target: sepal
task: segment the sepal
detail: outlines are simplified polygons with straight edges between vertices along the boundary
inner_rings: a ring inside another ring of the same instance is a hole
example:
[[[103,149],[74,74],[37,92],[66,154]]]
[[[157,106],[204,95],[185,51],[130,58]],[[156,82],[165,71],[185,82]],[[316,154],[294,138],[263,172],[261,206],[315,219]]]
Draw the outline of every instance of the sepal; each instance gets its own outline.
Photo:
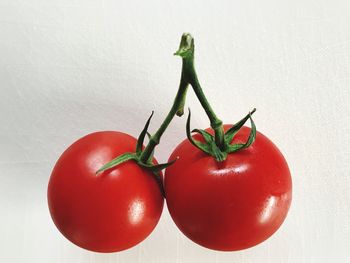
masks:
[[[252,118],[251,113],[249,113],[248,118],[250,119],[251,127],[250,133],[248,138],[246,142],[247,143],[242,144],[238,144],[228,145],[228,149],[227,152],[230,153],[236,152],[243,149],[247,148],[255,141],[256,137],[256,126]]]
[[[188,140],[196,147],[201,150],[211,155],[210,148],[207,144],[202,143],[196,140],[192,137],[191,132],[190,126],[191,112],[189,108],[189,112],[186,124],[186,132]]]
[[[157,173],[164,169],[168,167],[177,161],[178,157],[173,160],[167,163],[157,164],[150,163],[152,162],[146,164],[141,162],[138,162],[139,165],[148,169],[155,173]]]
[[[125,153],[121,155],[112,160],[104,165],[99,169],[96,171],[96,175],[97,174],[104,171],[108,169],[110,169],[127,161],[132,160],[137,160],[137,158],[136,154],[132,153]]]
[[[142,149],[144,141],[145,135],[147,134],[148,136],[148,128],[152,117],[154,113],[154,111],[153,110],[145,125],[138,138],[136,146],[136,153],[138,156],[142,153]]]
[[[232,140],[237,133],[243,126],[246,122],[256,110],[255,108],[250,112],[243,118],[235,124],[229,129],[226,131],[225,136],[225,142],[226,144],[230,144]]]

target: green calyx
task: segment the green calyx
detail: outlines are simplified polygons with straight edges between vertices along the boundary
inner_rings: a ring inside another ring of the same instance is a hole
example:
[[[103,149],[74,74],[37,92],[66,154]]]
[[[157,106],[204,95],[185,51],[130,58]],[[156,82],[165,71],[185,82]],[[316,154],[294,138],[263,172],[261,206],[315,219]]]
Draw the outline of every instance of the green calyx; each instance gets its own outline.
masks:
[[[257,110],[255,108],[250,112],[242,119],[227,130],[224,134],[224,145],[223,150],[219,148],[215,141],[215,137],[207,131],[199,129],[193,129],[191,132],[190,124],[191,114],[190,109],[186,126],[186,133],[189,141],[196,147],[202,151],[214,157],[218,162],[224,161],[227,157],[227,155],[249,147],[254,141],[256,137],[256,127],[251,115]],[[234,137],[247,121],[249,118],[251,125],[251,130],[249,135],[245,143],[240,143],[232,144]],[[205,143],[198,141],[193,138],[192,133],[197,133],[201,135],[205,142]]]
[[[154,149],[150,154],[145,162],[141,160],[142,153],[144,152],[142,148],[143,148],[144,141],[146,134],[150,139],[151,137],[148,132],[148,128],[152,117],[154,113],[153,110],[151,115],[148,119],[143,129],[138,138],[136,146],[135,152],[128,152],[121,155],[110,161],[97,170],[96,173],[97,174],[117,166],[125,162],[132,160],[136,162],[139,165],[143,167],[152,171],[155,175],[159,176],[159,172],[174,163],[177,159],[167,163],[158,164],[154,164],[153,161]]]

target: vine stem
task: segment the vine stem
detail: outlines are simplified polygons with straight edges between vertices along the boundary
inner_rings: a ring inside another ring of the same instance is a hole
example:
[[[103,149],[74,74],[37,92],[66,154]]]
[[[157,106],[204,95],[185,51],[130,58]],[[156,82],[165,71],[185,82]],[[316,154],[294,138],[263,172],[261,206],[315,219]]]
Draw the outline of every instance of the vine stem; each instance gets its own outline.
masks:
[[[210,125],[215,133],[215,142],[219,149],[224,151],[226,146],[224,142],[224,134],[223,123],[216,115],[205,96],[198,80],[194,65],[194,38],[189,34],[185,32],[182,36],[179,49],[175,54],[182,57],[182,70],[179,88],[172,106],[164,121],[154,135],[152,135],[147,145],[140,155],[140,161],[144,163],[149,159],[154,149],[159,143],[161,137],[175,115],[181,116],[183,113],[187,90],[189,84],[191,85],[195,93],[206,113],[210,121]]]
[[[167,128],[174,117],[176,115],[181,116],[183,113],[183,109],[185,101],[187,90],[188,83],[184,81],[183,74],[182,74],[178,91],[175,98],[172,106],[170,110],[165,119],[157,131],[151,136],[147,145],[140,155],[140,161],[145,164],[151,155],[155,147],[159,144],[161,137]]]
[[[210,121],[210,126],[214,131],[215,135],[215,142],[221,151],[225,151],[226,145],[224,142],[224,134],[223,123],[217,116],[206,98],[205,94],[204,94],[198,79],[194,64],[194,40],[192,36],[188,33],[183,33],[179,51],[174,54],[181,56],[183,61],[183,76],[187,83],[191,84],[192,87],[197,97],[205,111]]]

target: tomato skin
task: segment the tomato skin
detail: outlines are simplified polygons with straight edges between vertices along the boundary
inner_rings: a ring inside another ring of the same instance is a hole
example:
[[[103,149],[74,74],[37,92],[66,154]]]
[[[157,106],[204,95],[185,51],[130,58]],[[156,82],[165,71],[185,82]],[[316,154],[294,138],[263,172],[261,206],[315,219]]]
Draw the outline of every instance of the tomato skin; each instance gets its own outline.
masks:
[[[225,161],[221,163],[216,162],[214,158],[202,152],[191,144],[187,139],[180,143],[170,156],[169,160],[179,157],[176,163],[166,169],[164,180],[164,184],[168,209],[174,221],[180,230],[189,238],[198,244],[211,249],[225,251],[234,251],[248,248],[258,244],[270,237],[280,226],[284,220],[289,209],[292,197],[292,183],[288,166],[283,156],[276,146],[266,137],[257,131],[255,142],[248,148],[229,155]],[[251,129],[244,126],[234,138],[233,143],[245,143]],[[201,136],[195,134],[194,138],[203,142]],[[223,129],[227,130],[231,126],[225,125]],[[206,130],[214,134],[211,129]]]
[[[136,245],[143,240],[150,234],[157,224],[161,215],[164,201],[159,184],[151,172],[139,166],[133,161],[128,161],[118,166],[96,175],[95,172],[103,165],[122,153],[135,151],[136,139],[124,133],[111,131],[104,131],[90,134],[73,143],[61,156],[53,169],[48,186],[48,203],[52,219],[62,234],[73,243],[85,249],[97,252],[114,252],[124,250]]]

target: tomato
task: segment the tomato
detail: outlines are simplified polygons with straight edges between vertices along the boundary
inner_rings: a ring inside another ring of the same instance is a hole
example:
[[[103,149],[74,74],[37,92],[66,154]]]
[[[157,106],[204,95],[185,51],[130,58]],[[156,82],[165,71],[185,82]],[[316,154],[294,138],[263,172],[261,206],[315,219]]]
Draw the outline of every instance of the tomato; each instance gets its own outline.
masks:
[[[174,150],[169,160],[179,157],[176,163],[166,169],[164,183],[167,206],[172,218],[180,230],[189,238],[200,245],[214,250],[231,251],[245,249],[256,245],[270,237],[280,226],[284,220],[289,209],[292,197],[292,183],[289,168],[283,156],[276,146],[266,137],[257,131],[255,142],[248,148],[228,155],[227,160],[218,163],[213,157],[206,154],[195,147],[186,139]],[[232,143],[245,143],[250,131],[249,127],[243,127],[234,138]],[[199,141],[205,142],[199,134],[193,137]],[[227,130],[229,126],[225,125],[223,129]],[[213,134],[212,130],[208,128],[209,133]]]
[[[73,143],[61,156],[53,169],[48,186],[48,203],[52,219],[57,227],[64,236],[76,245],[89,250],[99,252],[114,252],[124,250],[136,245],[147,237],[157,225],[162,212],[164,200],[159,183],[152,172],[139,166],[135,161],[128,161],[113,168],[97,174],[96,171],[103,165],[122,153],[135,151],[136,139],[126,134],[119,132],[105,131],[90,134]]]

